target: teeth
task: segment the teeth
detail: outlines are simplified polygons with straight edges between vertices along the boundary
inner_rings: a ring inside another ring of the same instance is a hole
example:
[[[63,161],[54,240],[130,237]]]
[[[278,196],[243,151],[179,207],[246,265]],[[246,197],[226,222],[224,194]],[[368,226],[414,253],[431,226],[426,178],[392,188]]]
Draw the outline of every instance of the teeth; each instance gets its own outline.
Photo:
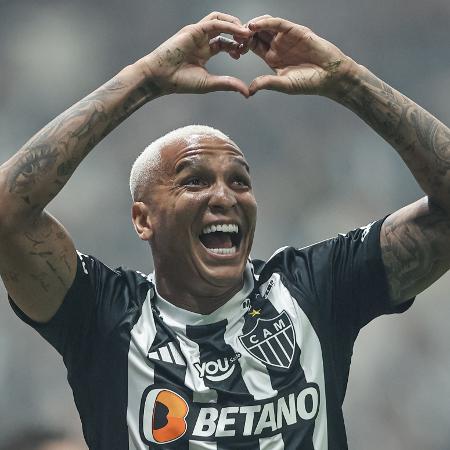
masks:
[[[236,253],[236,247],[234,246],[230,248],[219,248],[207,249],[211,252],[218,254],[232,254]]]
[[[217,225],[213,225],[207,226],[202,230],[202,234],[206,234],[218,231],[220,232],[233,233],[238,233],[239,229],[238,225],[234,224],[219,224]]]

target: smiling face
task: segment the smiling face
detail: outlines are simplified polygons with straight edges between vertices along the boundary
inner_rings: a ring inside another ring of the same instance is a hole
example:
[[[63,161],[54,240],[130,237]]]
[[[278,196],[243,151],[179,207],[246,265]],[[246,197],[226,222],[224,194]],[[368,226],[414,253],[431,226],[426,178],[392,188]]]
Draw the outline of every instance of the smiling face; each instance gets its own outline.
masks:
[[[257,206],[252,190],[248,165],[242,153],[234,143],[214,136],[194,135],[170,145],[162,150],[161,157],[162,170],[158,183],[152,184],[142,209],[147,216],[147,233],[140,234],[141,238],[149,240],[152,248],[156,272],[158,290],[169,300],[177,304],[199,312],[206,312],[216,309],[242,287],[243,275],[255,231]],[[209,304],[203,303],[206,297]],[[137,217],[133,208],[133,217]]]

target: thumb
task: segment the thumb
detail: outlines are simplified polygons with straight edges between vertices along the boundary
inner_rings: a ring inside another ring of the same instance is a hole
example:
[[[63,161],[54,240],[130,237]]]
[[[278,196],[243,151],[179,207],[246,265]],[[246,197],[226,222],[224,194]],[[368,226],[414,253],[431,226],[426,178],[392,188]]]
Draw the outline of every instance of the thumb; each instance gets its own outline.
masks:
[[[250,96],[254,95],[257,91],[262,90],[273,90],[288,93],[288,87],[285,80],[281,77],[276,75],[264,75],[258,77],[253,80],[249,87]]]
[[[235,91],[241,93],[244,97],[248,98],[250,94],[248,86],[241,80],[237,78],[229,76],[209,75],[206,81],[205,92],[222,91]]]

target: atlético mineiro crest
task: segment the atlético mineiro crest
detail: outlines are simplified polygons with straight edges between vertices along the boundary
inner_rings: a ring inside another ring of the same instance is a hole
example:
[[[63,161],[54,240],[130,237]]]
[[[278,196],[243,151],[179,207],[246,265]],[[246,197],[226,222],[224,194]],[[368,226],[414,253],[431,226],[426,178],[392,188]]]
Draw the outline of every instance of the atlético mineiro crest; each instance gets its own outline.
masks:
[[[255,358],[267,365],[287,369],[290,367],[295,353],[295,332],[289,315],[283,310],[280,314],[271,319],[264,319],[258,318],[256,323],[252,330],[239,338],[245,349]]]

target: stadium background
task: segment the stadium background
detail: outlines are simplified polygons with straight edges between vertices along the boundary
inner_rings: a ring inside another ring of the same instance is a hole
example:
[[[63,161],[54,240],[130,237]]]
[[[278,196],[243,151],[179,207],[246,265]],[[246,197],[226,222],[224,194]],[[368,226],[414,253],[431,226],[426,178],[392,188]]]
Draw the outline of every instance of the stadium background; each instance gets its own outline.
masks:
[[[146,105],[96,147],[49,209],[67,226],[80,251],[93,254],[111,266],[124,265],[146,271],[152,270],[148,250],[136,237],[129,220],[128,172],[134,159],[147,143],[173,128],[192,123],[207,123],[229,133],[246,153],[252,167],[255,190],[259,205],[259,218],[253,256],[266,259],[274,249],[286,244],[303,246],[365,224],[399,208],[423,195],[411,175],[393,150],[352,113],[326,99],[261,92],[249,101],[234,93],[215,93],[202,96],[169,96]],[[0,0],[0,161],[5,161],[35,132],[56,115],[114,75],[122,68],[150,51],[184,25],[194,22],[213,10],[222,10],[245,20],[265,12],[307,25],[443,120],[450,124],[450,3],[446,0],[350,0],[216,1],[146,0],[118,1],[21,0],[16,2]],[[420,297],[412,309],[402,317],[380,318],[363,330],[356,344],[345,409],[350,448],[372,450],[383,448],[394,450],[442,450],[450,448],[450,306],[450,278],[448,274]],[[4,289],[0,290],[0,444],[6,435],[29,424],[51,425],[81,435],[80,426],[61,359],[36,333],[14,317],[8,306]],[[212,72],[237,75],[247,82],[268,69],[254,55],[248,55],[238,63],[222,55],[208,64]]]

